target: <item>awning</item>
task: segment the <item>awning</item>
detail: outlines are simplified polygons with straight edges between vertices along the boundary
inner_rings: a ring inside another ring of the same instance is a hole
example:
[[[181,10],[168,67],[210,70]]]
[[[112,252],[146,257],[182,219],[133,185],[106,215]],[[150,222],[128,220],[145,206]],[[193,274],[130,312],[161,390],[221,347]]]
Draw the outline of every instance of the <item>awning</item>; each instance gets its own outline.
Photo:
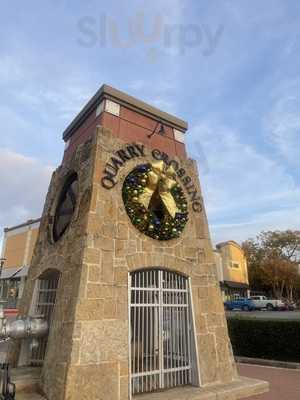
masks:
[[[1,274],[0,278],[1,280],[8,279],[12,278],[16,274],[23,268],[21,267],[13,267],[9,268],[3,268]]]
[[[224,281],[224,285],[230,288],[243,289],[249,289],[249,285],[245,283],[236,282],[230,281]]]
[[[28,273],[29,267],[27,266],[23,267],[19,267],[3,268],[2,271],[0,278],[1,280],[19,278],[26,277]]]
[[[15,278],[19,278],[26,277],[28,275],[29,267],[27,266],[25,266],[23,267],[16,272],[12,277]]]

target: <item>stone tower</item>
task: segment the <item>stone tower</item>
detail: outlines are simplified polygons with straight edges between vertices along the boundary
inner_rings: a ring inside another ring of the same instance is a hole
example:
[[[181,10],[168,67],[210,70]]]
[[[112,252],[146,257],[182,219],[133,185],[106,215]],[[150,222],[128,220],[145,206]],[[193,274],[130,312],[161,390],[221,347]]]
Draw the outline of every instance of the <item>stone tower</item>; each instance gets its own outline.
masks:
[[[26,342],[22,343],[19,359],[20,364],[42,364],[41,389],[49,400],[125,400],[143,395],[142,399],[236,399],[266,390],[265,383],[238,377],[228,336],[225,316],[215,271],[214,259],[196,163],[187,157],[184,142],[187,126],[184,122],[104,84],[64,132],[65,152],[61,166],[54,172],[46,199],[38,238],[21,306],[21,314],[43,314],[50,322],[49,338],[40,342],[38,350],[30,350]]]

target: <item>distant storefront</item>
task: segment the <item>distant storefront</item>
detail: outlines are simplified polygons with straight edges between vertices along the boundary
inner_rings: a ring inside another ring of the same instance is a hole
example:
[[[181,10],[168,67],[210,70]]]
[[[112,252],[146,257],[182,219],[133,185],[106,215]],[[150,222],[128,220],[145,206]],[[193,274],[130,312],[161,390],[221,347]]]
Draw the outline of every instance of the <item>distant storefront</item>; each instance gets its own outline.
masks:
[[[215,260],[217,268],[217,272],[220,284],[223,300],[239,297],[247,297],[249,294],[249,287],[247,263],[245,255],[239,244],[233,241],[228,241],[217,244],[215,252]]]
[[[3,270],[1,275],[0,282],[0,303],[6,308],[16,308],[18,299],[22,296],[24,286],[28,272],[28,267],[23,267],[21,268],[8,268]]]
[[[241,283],[229,281],[223,281],[225,282],[220,282],[221,291],[223,292],[225,300],[226,299],[227,299],[239,297],[248,297],[249,289],[249,285],[245,283]]]
[[[24,286],[27,276],[38,232],[40,220],[36,219],[37,220],[30,220],[20,225],[4,229],[4,236],[2,252],[1,256],[4,262],[0,278],[0,303],[6,308],[12,309],[17,307],[18,300],[22,295]]]

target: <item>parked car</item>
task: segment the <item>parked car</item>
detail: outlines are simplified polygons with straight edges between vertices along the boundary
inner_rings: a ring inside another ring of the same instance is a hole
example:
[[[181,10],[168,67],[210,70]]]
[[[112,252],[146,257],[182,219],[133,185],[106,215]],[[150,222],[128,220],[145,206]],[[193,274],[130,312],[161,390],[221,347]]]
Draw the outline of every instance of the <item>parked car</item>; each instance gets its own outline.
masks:
[[[250,298],[253,302],[255,306],[255,308],[259,310],[263,309],[267,309],[269,311],[279,310],[283,310],[285,309],[285,305],[283,301],[275,299],[269,299],[265,296],[251,296]]]
[[[292,311],[296,310],[297,306],[296,308],[296,303],[288,301],[284,301],[284,310],[287,311]]]
[[[228,300],[224,302],[225,311],[226,310],[232,310],[237,309],[235,310],[250,311],[255,310],[255,306],[254,302],[250,299],[246,298],[235,298],[237,299]]]

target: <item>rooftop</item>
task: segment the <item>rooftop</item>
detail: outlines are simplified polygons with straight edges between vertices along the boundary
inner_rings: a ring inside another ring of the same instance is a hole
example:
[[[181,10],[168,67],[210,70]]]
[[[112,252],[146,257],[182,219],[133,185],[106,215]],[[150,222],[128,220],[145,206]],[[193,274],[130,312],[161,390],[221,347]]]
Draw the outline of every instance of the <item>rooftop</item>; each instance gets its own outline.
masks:
[[[114,88],[104,83],[96,93],[83,108],[66,129],[63,133],[64,142],[68,140],[83,122],[84,122],[91,112],[93,112],[103,99],[108,99],[126,107],[139,113],[153,118],[182,131],[186,132],[188,126],[187,122],[177,117],[162,111],[140,100]]]
[[[30,219],[25,222],[15,226],[9,227],[4,228],[4,232],[8,232],[19,228],[32,225],[36,223],[40,222],[41,218],[37,218],[39,219]]]
[[[236,241],[232,240],[230,240],[216,244],[216,249],[219,249],[225,246],[232,245],[237,247],[241,249],[241,247]]]

